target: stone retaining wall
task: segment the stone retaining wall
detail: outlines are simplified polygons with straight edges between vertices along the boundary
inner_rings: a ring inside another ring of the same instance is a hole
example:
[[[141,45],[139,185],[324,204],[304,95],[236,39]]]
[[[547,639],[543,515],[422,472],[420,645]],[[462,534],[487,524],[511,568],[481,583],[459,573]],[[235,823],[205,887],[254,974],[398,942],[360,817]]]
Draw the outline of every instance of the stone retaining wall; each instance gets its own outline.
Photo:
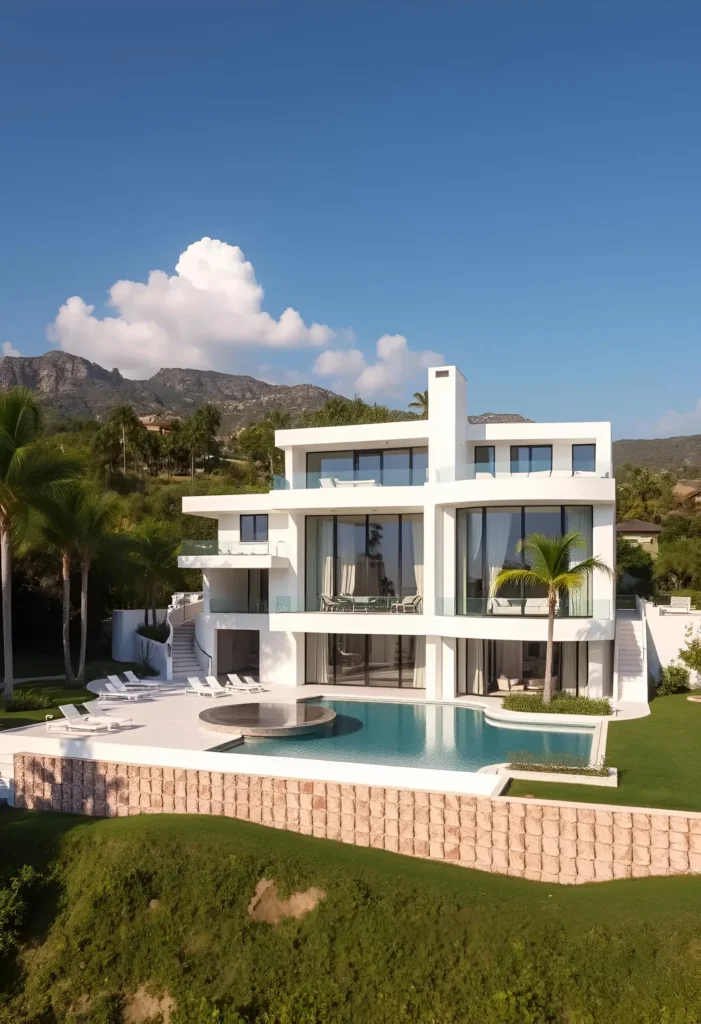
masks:
[[[551,883],[571,884],[619,878],[701,872],[701,814],[612,808],[572,803],[540,802],[505,797],[489,799],[451,794],[94,761],[22,753],[15,755],[15,802],[18,807],[110,817],[150,813],[194,813],[224,815],[309,835]]]

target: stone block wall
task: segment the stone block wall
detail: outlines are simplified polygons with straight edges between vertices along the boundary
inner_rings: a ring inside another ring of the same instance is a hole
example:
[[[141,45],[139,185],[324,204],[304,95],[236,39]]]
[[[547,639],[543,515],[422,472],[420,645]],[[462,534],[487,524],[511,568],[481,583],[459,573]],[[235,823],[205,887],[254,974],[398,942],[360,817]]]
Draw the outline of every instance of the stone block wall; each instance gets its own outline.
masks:
[[[550,883],[572,884],[621,878],[701,872],[701,814],[505,798],[486,799],[453,794],[163,767],[145,766],[27,754],[15,754],[15,802],[18,807],[110,817],[150,813],[192,813],[224,815],[305,834]]]

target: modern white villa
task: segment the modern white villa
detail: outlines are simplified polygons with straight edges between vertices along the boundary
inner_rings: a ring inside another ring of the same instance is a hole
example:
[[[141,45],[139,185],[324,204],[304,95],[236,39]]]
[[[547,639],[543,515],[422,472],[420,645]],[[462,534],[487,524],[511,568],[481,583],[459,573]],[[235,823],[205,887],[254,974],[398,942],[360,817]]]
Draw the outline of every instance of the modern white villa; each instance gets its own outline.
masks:
[[[203,595],[193,595],[174,617],[173,673],[250,671],[266,683],[301,689],[306,685],[412,690],[415,700],[446,701],[457,697],[543,689],[548,609],[544,593],[511,585],[493,596],[491,584],[502,568],[523,565],[517,543],[532,532],[553,535],[577,530],[585,540],[576,560],[593,554],[612,567],[615,559],[615,497],[609,423],[468,422],[468,384],[456,366],[428,370],[429,418],[365,425],[276,431],[276,445],[285,452],[285,471],[269,493],[183,498],[184,512],[218,521],[218,540],[184,544],[180,567],[202,569]],[[615,583],[602,573],[594,573],[586,592],[559,603],[554,635],[556,685],[572,694],[646,701],[648,673],[641,657],[641,625],[628,615],[616,649]]]

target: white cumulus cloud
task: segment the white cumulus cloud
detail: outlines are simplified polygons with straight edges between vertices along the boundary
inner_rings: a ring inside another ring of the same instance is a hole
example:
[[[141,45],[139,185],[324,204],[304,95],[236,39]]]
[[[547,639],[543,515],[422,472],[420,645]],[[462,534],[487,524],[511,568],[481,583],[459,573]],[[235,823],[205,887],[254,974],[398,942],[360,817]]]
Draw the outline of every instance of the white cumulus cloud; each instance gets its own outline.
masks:
[[[692,409],[685,411],[668,410],[654,422],[645,428],[646,435],[650,437],[667,437],[701,433],[701,399],[700,397]]]
[[[12,344],[9,340],[2,343],[2,356],[20,356],[21,354]]]
[[[337,390],[356,392],[365,397],[373,399],[382,396],[394,397],[403,395],[411,384],[425,386],[425,370],[432,366],[441,365],[445,362],[442,354],[430,350],[412,351],[404,335],[383,335],[376,343],[376,362],[368,364],[363,353],[358,349],[328,349],[315,360],[313,370],[318,376],[334,378],[332,386]]]
[[[123,280],[116,282],[110,290],[109,304],[117,315],[101,318],[94,315],[94,307],[76,295],[68,299],[47,331],[48,338],[63,349],[110,367],[117,366],[129,377],[148,376],[162,366],[232,369],[230,357],[244,349],[284,349],[325,346],[335,335],[328,326],[315,323],[307,326],[298,312],[289,306],[277,320],[261,308],[264,294],[251,263],[245,259],[240,248],[206,236],[191,245],[181,254],[172,277],[157,269],[151,272],[146,283]]]

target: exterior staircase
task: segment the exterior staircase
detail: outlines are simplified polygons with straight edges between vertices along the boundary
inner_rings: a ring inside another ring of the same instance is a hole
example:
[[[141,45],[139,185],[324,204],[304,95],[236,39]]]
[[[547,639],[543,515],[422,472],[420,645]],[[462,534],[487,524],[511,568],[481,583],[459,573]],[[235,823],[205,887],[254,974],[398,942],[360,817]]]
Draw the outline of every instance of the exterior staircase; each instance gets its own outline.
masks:
[[[184,675],[198,675],[202,671],[196,655],[195,640],[195,620],[191,619],[173,628],[172,653],[172,668],[173,676]]]
[[[614,692],[619,701],[648,702],[648,672],[646,642],[646,620],[639,606],[635,611],[618,611],[616,617],[615,658],[614,665],[616,684]]]

